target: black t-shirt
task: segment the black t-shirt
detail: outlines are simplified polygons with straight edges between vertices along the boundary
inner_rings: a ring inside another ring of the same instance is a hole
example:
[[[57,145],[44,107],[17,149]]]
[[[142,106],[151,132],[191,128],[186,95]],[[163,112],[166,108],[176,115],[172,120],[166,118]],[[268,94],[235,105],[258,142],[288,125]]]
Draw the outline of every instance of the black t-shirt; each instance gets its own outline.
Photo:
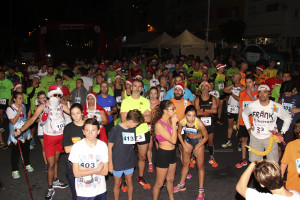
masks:
[[[63,147],[72,145],[84,138],[85,138],[82,131],[83,130],[83,126],[77,126],[72,122],[68,124],[67,124],[64,129],[63,134]],[[68,152],[67,156],[66,165],[66,173],[73,173],[72,167],[72,163],[68,160],[69,154]]]
[[[134,167],[135,165],[135,157],[133,145],[135,144],[136,138],[135,128],[130,128],[126,129],[124,128],[119,124],[112,128],[109,137],[108,142],[114,144],[112,149],[112,153],[113,169],[116,171],[120,171],[130,169]]]

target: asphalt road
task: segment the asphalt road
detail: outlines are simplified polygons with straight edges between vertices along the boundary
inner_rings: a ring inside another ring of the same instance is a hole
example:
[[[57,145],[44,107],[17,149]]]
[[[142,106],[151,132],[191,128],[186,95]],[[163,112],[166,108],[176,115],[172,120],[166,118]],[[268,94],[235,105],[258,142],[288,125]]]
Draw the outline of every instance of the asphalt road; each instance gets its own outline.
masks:
[[[237,140],[235,136],[233,136],[233,147],[224,150],[221,145],[227,139],[227,128],[226,123],[222,126],[216,125],[215,144],[215,158],[219,165],[217,168],[213,168],[208,162],[208,152],[205,153],[205,182],[204,186],[206,195],[205,200],[238,200],[243,199],[236,193],[235,186],[246,167],[236,170],[235,165],[241,158],[241,153],[237,151]],[[10,153],[10,149],[0,149],[0,199],[3,200],[5,199],[26,200],[30,199],[28,187],[22,165],[20,160],[20,165],[19,169],[21,177],[20,179],[14,180],[11,176]],[[31,152],[31,164],[35,171],[29,174],[29,179],[34,199],[40,200],[44,199],[44,195],[47,188],[47,174],[42,171],[43,165],[40,143],[36,137],[36,146]],[[186,181],[187,190],[175,194],[175,199],[196,199],[198,192],[198,181],[196,168],[191,168],[190,171],[193,177],[189,180]],[[148,200],[152,199],[152,190],[145,190],[137,184],[137,168],[134,173],[134,199],[143,199]],[[55,189],[54,200],[60,200],[71,199],[71,193],[69,188],[64,189]],[[65,165],[66,156],[62,155],[59,162],[59,178],[67,182],[65,174]],[[107,196],[109,200],[113,199],[113,177],[110,175],[107,180]],[[174,186],[179,183],[182,166],[178,159]],[[155,173],[148,173],[146,172],[144,176],[147,181],[153,186],[155,182]],[[165,186],[161,191],[160,199],[164,200],[168,199],[168,195]],[[127,194],[121,192],[120,199],[127,199]]]

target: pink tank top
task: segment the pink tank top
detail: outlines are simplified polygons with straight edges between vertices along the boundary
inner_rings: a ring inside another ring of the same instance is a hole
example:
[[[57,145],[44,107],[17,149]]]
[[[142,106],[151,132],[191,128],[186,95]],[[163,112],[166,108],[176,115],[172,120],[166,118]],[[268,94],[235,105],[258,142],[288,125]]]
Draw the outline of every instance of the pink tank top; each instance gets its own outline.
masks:
[[[160,122],[167,127],[167,130],[171,136],[172,134],[172,128],[166,123],[160,119],[159,122]],[[166,140],[160,135],[156,135],[156,138],[158,142],[163,142],[168,141]]]

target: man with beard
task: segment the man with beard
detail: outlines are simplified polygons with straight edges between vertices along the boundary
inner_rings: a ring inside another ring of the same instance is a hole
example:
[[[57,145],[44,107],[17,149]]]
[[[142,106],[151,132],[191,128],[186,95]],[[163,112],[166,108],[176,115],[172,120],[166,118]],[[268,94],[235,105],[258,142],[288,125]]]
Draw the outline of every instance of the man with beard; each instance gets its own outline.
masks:
[[[54,85],[56,83],[55,79],[54,70],[53,66],[49,65],[51,66],[48,66],[47,73],[48,74],[41,79],[40,87],[44,89],[44,91],[47,91],[50,85]]]
[[[192,102],[195,98],[191,91],[187,88],[184,87],[184,91],[183,94],[184,94],[183,98]],[[175,87],[174,87],[169,90],[168,91],[164,99],[165,100],[169,100],[173,98],[174,98],[174,93]],[[179,75],[178,75],[174,78],[175,80],[175,85],[176,85],[181,82],[183,82],[183,77]]]
[[[64,152],[62,144],[63,134],[63,130],[65,126],[65,120],[63,112],[69,114],[69,109],[67,106],[60,103],[61,97],[64,95],[60,88],[56,85],[50,85],[48,95],[49,101],[39,105],[36,110],[34,114],[21,128],[14,131],[15,136],[19,135],[29,128],[36,120],[40,115],[40,123],[42,126],[44,137],[44,141],[45,153],[48,164],[48,190],[45,197],[45,200],[51,200],[55,192],[53,188],[65,188],[69,186],[58,179],[58,162],[60,155],[60,153]]]
[[[277,132],[277,127],[276,122],[278,117],[284,121],[281,131],[281,134],[285,134],[289,127],[291,122],[291,118],[290,114],[286,111],[282,105],[273,101],[269,100],[270,92],[270,88],[266,85],[260,85],[258,88],[258,93],[259,99],[251,103],[246,107],[242,113],[242,117],[246,127],[250,136],[250,141],[249,146],[256,150],[261,151],[266,150],[269,144],[269,140],[272,135],[272,131]],[[278,146],[276,141],[274,141],[270,153],[266,155],[268,160],[277,162],[279,161],[278,152]],[[263,159],[263,157],[255,154],[250,151],[249,156],[250,163],[256,161]],[[249,119],[249,115],[252,115],[253,119],[253,125],[251,125]]]
[[[179,121],[183,118],[184,118],[185,114],[185,108],[190,105],[191,105],[191,102],[183,98],[184,97],[185,87],[183,82],[179,82],[181,83],[176,84],[174,88],[174,98],[170,99],[170,101],[172,101],[176,109],[176,113]]]

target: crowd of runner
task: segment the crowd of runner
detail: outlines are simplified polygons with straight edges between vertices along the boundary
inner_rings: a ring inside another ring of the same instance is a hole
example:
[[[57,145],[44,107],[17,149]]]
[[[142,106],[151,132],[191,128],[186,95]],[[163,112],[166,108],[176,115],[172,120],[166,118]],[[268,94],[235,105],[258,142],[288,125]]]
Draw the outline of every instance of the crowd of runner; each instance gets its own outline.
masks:
[[[207,58],[201,60],[192,56],[164,59],[157,57],[136,56],[129,59],[92,61],[83,60],[70,63],[62,62],[58,67],[48,63],[37,66],[33,60],[25,67],[0,66],[0,140],[2,148],[10,147],[12,175],[14,179],[20,178],[18,166],[20,155],[18,141],[22,151],[27,172],[35,171],[30,162],[30,149],[34,148],[35,143],[34,138],[39,138],[42,148],[41,153],[48,179],[48,189],[44,199],[52,199],[55,193],[54,188],[66,188],[70,186],[73,199],[106,199],[106,191],[105,176],[112,172],[114,179],[114,199],[119,199],[120,191],[127,192],[129,200],[133,198],[133,171],[138,170],[138,184],[145,189],[153,189],[153,200],[159,199],[160,191],[165,183],[170,200],[174,200],[174,193],[187,190],[185,180],[191,178],[190,168],[197,167],[199,184],[197,200],[205,200],[204,181],[205,174],[204,161],[208,161],[216,169],[220,164],[214,156],[214,135],[217,124],[228,128],[224,133],[228,137],[221,148],[233,147],[231,136],[236,134],[240,142],[238,146],[241,153],[241,160],[237,159],[236,168],[241,168],[251,163],[241,178],[237,186],[237,191],[248,199],[260,198],[271,199],[252,189],[246,187],[253,170],[257,181],[268,188],[272,193],[299,199],[300,181],[300,95],[292,81],[290,72],[277,70],[275,60],[260,60],[254,68],[248,68],[248,64],[240,59],[231,57],[221,61],[218,57],[211,61]],[[274,187],[269,185],[273,179],[263,182],[261,172],[264,167],[276,178],[274,174],[277,169],[280,181],[287,171],[286,190],[281,183]],[[61,153],[67,153],[66,172],[68,184],[58,179],[58,161]],[[182,165],[180,182],[174,186],[174,180],[177,161],[177,148],[180,153],[180,161]],[[152,187],[144,178],[145,171],[157,173],[155,183]],[[138,165],[135,169],[136,159],[134,146],[137,150]],[[209,157],[205,158],[204,150],[208,148]],[[260,162],[265,154],[267,161]],[[274,140],[281,137],[284,142]],[[251,150],[248,154],[247,144]]]

